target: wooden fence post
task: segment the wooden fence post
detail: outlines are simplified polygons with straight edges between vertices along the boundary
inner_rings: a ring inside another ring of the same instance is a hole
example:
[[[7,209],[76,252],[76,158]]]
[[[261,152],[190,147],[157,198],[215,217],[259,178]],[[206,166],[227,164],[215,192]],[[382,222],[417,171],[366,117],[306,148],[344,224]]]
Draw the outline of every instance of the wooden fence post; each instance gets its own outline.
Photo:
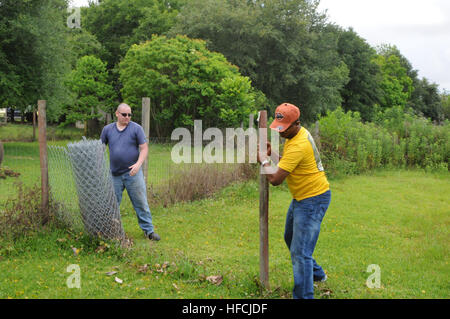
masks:
[[[268,235],[268,191],[269,193],[268,181],[265,175],[260,173],[259,190],[260,190],[259,205],[260,244],[260,282],[265,289],[269,289],[269,257],[268,248],[269,244]],[[267,111],[261,111],[259,117],[259,150],[266,150],[267,138]]]
[[[40,157],[41,179],[41,207],[44,214],[43,225],[48,221],[49,207],[49,192],[48,169],[47,142],[46,139],[46,100],[38,100],[38,133],[39,145]]]
[[[33,107],[33,140],[32,140],[33,142],[36,141],[36,110],[34,106]]]
[[[146,97],[142,98],[142,127],[143,127],[146,138],[147,144],[149,144],[150,121],[150,98]],[[147,186],[148,172],[148,155],[143,164],[143,171],[144,179]]]

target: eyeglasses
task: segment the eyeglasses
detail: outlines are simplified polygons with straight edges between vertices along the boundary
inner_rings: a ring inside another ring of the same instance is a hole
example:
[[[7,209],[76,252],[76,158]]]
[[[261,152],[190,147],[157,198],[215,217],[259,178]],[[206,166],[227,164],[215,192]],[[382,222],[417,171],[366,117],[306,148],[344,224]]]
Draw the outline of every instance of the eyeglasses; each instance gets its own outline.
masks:
[[[128,117],[126,116],[130,117],[133,115],[130,113],[119,113],[124,117]]]

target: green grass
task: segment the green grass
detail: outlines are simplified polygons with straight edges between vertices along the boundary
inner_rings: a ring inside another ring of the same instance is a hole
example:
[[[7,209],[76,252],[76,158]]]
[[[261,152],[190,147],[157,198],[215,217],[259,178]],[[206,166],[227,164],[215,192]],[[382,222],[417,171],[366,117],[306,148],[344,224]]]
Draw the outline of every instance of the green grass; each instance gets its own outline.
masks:
[[[269,298],[290,298],[293,283],[290,256],[283,239],[285,216],[291,197],[285,186],[270,188],[269,236],[270,290],[261,292],[258,285],[259,265],[258,186],[257,181],[229,186],[213,198],[191,203],[178,204],[168,208],[154,207],[152,211],[156,231],[163,237],[159,243],[150,242],[143,237],[128,197],[124,196],[121,211],[123,223],[127,234],[135,241],[132,249],[121,249],[98,242],[93,243],[83,235],[51,230],[21,239],[15,243],[0,241],[0,298]],[[323,222],[321,233],[314,256],[328,274],[328,281],[315,288],[315,298],[450,298],[449,243],[449,210],[450,174],[440,175],[415,171],[380,171],[372,174],[331,180],[332,202]],[[81,289],[68,289],[65,282],[70,275],[65,269],[72,264],[80,265],[81,272]],[[380,265],[381,273],[381,288],[368,288],[365,283],[370,274],[366,270],[370,264]],[[223,275],[223,282],[217,286],[210,283],[205,277]],[[76,257],[72,250],[72,246],[81,250]],[[114,277],[122,278],[123,284],[115,282]],[[118,271],[113,277],[105,274],[111,271]],[[101,245],[105,252],[95,250]]]
[[[28,142],[33,141],[33,128],[32,124],[23,124],[9,123],[5,125],[0,125],[0,141],[5,141]],[[83,129],[78,129],[74,127],[61,127],[53,125],[47,125],[47,137],[48,141],[64,140],[71,139],[75,140],[77,139],[81,139],[84,131]],[[38,138],[38,130],[36,126],[35,135],[35,140],[39,139]]]

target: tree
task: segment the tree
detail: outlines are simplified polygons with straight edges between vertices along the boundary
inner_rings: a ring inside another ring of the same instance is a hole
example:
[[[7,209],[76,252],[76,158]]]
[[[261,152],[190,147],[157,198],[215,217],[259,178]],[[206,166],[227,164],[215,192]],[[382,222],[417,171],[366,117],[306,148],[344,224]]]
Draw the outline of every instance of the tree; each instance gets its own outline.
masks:
[[[273,108],[269,111],[273,112],[275,105],[288,101],[301,107],[303,119],[312,120],[320,113],[340,105],[341,101],[339,91],[348,80],[348,69],[340,59],[336,49],[338,37],[333,27],[327,24],[325,16],[317,12],[318,1],[294,0],[283,1],[271,0],[238,1],[234,0],[191,0],[184,6],[177,17],[177,22],[168,34],[184,34],[192,38],[201,38],[207,41],[208,49],[221,52],[230,62],[238,66],[242,74],[251,78],[253,85],[268,97]]]
[[[69,37],[69,43],[71,47],[73,54],[73,67],[75,67],[78,60],[82,57],[87,55],[91,55],[100,58],[104,51],[105,50],[101,44],[96,37],[84,28],[75,28],[70,32]]]
[[[2,97],[1,106],[7,106],[24,111],[30,105],[34,105],[38,99],[47,99],[47,113],[49,120],[56,120],[61,113],[61,104],[67,99],[67,90],[62,83],[65,76],[70,70],[70,59],[71,51],[67,49],[67,41],[68,29],[66,25],[67,7],[67,0],[35,0],[19,1],[5,0],[0,2],[0,75],[2,75],[0,82],[0,93]]]
[[[342,105],[345,111],[358,111],[364,121],[371,121],[376,111],[376,105],[380,103],[380,98],[381,92],[377,80],[380,75],[380,67],[373,61],[376,56],[376,51],[362,38],[351,28],[347,30],[339,30],[338,51],[340,56],[349,69],[349,81],[341,90],[342,100]]]
[[[407,102],[407,106],[413,109],[416,114],[430,118],[435,121],[441,121],[444,116],[442,113],[442,109],[439,101],[440,98],[437,84],[431,83],[425,78],[419,79],[418,74],[418,70],[414,69],[406,57],[402,55],[400,51],[396,46],[386,45],[381,45],[378,49],[378,53],[388,58],[394,56],[398,57],[400,65],[406,70],[406,74],[412,81],[412,92]]]
[[[117,67],[119,63],[124,57],[130,46],[151,39],[152,34],[162,34],[170,29],[177,13],[177,9],[183,1],[177,0],[166,1],[162,0],[103,0],[97,4],[92,2],[89,7],[81,10],[83,26],[100,42],[102,48],[99,58],[106,62],[110,77],[117,95],[120,95],[121,84],[118,80],[119,75]]]
[[[408,104],[414,109],[415,113],[431,119],[431,120],[439,122],[443,121],[444,117],[441,98],[439,94],[438,85],[435,83],[429,83],[426,78],[422,78],[422,80],[417,80],[413,94]]]
[[[108,83],[107,78],[106,64],[99,59],[93,56],[84,56],[78,60],[76,69],[72,71],[67,82],[68,87],[76,95],[76,103],[66,110],[66,123],[73,123],[77,121],[83,121],[85,124],[85,134],[91,136],[95,135],[95,128],[102,111],[111,114],[115,106],[111,103],[114,99],[114,92],[112,86]],[[88,122],[92,128],[88,128]]]
[[[208,51],[204,41],[190,39],[184,36],[179,36],[169,39],[164,36],[155,36],[150,41],[137,45],[132,46],[120,64],[120,80],[123,84],[122,94],[125,100],[132,107],[134,115],[139,112],[142,97],[151,97],[152,108],[151,127],[155,128],[156,134],[160,136],[169,136],[172,130],[177,127],[192,127],[194,119],[202,119],[204,127],[236,127],[254,111],[254,93],[249,79],[240,75],[237,68],[228,62],[222,54]]]
[[[406,70],[401,64],[399,59],[395,54],[387,57],[383,55],[378,55],[373,61],[380,67],[381,73],[379,83],[382,93],[380,100],[380,106],[384,109],[396,106],[405,107],[407,102],[411,95],[413,89],[412,84],[412,79],[407,75]]]
[[[441,95],[442,112],[445,120],[450,120],[450,92],[445,90],[444,91]]]

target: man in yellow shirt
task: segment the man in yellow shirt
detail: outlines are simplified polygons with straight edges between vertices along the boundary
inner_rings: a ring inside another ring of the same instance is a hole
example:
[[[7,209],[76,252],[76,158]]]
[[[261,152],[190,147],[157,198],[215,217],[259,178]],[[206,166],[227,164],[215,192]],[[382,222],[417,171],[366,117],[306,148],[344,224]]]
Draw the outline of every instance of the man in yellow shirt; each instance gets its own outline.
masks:
[[[300,110],[294,105],[284,102],[275,109],[275,119],[269,127],[279,132],[281,137],[286,139],[282,157],[271,150],[271,145],[267,142],[267,154],[258,153],[258,160],[265,168],[270,162],[269,156],[277,162],[279,161],[277,170],[272,174],[266,173],[268,181],[275,186],[280,185],[286,178],[288,186],[293,198],[287,213],[284,238],[290,251],[293,267],[294,281],[293,298],[312,299],[314,296],[314,290],[313,281],[325,281],[327,277],[323,270],[312,257],[319,235],[321,222],[331,201],[331,191],[320,158],[319,152],[311,135],[305,128],[301,127],[299,122]]]

